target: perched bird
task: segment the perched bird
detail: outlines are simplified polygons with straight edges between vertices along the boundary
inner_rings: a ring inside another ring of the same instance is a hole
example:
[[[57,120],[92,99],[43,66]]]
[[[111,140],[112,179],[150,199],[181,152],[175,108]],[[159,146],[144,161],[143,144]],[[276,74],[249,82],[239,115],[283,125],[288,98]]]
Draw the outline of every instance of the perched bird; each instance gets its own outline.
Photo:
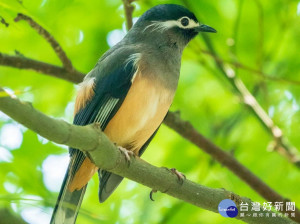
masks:
[[[89,72],[81,84],[76,98],[74,124],[79,125],[85,125],[98,122],[101,128],[111,141],[117,144],[126,157],[130,160],[130,154],[141,156],[154,136],[167,113],[172,102],[177,87],[180,71],[182,53],[187,43],[200,32],[216,32],[212,27],[200,24],[194,14],[182,6],[170,4],[156,6],[145,12],[121,41],[104,54],[93,69]],[[95,172],[99,173],[100,184],[99,189],[99,201],[104,202],[124,178],[98,168],[79,150],[70,148],[70,161],[51,220],[51,224],[75,223],[76,219],[88,182]]]

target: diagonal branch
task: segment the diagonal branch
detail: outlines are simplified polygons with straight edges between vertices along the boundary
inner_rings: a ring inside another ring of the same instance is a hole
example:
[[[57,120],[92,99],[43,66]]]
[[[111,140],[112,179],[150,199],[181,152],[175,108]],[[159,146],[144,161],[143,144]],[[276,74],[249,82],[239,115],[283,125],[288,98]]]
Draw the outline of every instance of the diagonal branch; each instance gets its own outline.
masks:
[[[294,146],[292,146],[284,136],[282,130],[278,127],[261,106],[247,88],[241,79],[236,76],[235,71],[221,61],[215,59],[216,66],[229,82],[233,88],[235,92],[239,95],[243,102],[258,119],[272,137],[274,141],[274,149],[286,158],[298,168],[300,168],[300,158],[299,154]],[[207,35],[203,35],[204,40],[207,44],[208,48],[214,56],[213,58],[220,58],[214,49],[211,41]]]
[[[265,183],[259,178],[253,174],[250,170],[245,167],[240,163],[232,156],[214,144],[199,133],[197,131],[189,122],[181,120],[178,113],[168,113],[168,114],[164,121],[165,124],[178,133],[184,138],[188,140],[197,146],[210,155],[220,163],[228,168],[241,179],[246,182],[249,186],[264,198],[269,201],[275,202],[278,201],[291,201],[283,197]],[[298,216],[300,216],[300,212],[298,209],[297,212]]]
[[[251,204],[250,198],[243,197],[222,189],[215,189],[206,187],[187,180],[179,184],[177,177],[166,169],[156,167],[146,162],[139,158],[132,158],[129,167],[126,159],[117,148],[106,136],[100,129],[98,125],[94,124],[86,126],[80,126],[72,125],[64,121],[51,118],[34,109],[31,104],[22,102],[9,96],[5,97],[0,97],[0,110],[20,123],[44,137],[59,144],[64,144],[74,148],[77,148],[85,152],[96,165],[101,168],[122,176],[159,191],[199,207],[213,212],[217,212],[218,204],[224,199],[230,199],[236,202],[238,209],[241,202]],[[236,218],[248,223],[280,224],[289,223],[296,223],[282,217],[270,218],[266,217],[267,211],[261,210],[265,217],[255,217],[251,215],[257,211],[249,211],[250,216],[240,217],[239,214]],[[4,90],[0,88],[0,92]]]
[[[21,13],[18,13],[18,14],[14,21],[17,22],[21,20],[25,20],[30,26],[38,32],[38,34],[42,36],[45,40],[49,42],[55,52],[61,61],[63,65],[63,66],[67,71],[72,72],[74,69],[70,60],[60,45],[50,33],[36,22],[30,17],[25,15]]]

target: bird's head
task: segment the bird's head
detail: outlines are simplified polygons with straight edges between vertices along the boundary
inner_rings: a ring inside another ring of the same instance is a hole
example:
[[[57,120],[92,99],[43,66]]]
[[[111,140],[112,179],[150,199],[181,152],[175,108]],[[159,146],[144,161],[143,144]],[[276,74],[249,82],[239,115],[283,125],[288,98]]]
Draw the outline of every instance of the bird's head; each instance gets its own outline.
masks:
[[[216,30],[209,26],[199,23],[195,15],[190,11],[186,8],[182,6],[173,4],[166,4],[162,5],[158,5],[150,9],[143,14],[138,20],[134,26],[134,29],[144,36],[148,36],[150,38],[155,42],[156,40],[160,42],[167,38],[169,40],[174,41],[184,46],[200,32],[211,32],[215,34]]]

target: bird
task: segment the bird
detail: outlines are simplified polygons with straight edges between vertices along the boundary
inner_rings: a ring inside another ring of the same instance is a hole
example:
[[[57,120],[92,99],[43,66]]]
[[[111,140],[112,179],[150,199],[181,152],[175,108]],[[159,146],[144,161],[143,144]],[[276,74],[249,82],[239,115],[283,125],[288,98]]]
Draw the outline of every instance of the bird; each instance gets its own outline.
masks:
[[[79,88],[75,102],[73,125],[85,125],[96,123],[112,142],[116,144],[128,161],[132,155],[141,156],[155,135],[166,115],[172,103],[178,84],[183,50],[191,40],[201,32],[207,32],[216,33],[215,29],[207,25],[200,24],[194,14],[184,6],[173,4],[161,4],[153,7],[145,12],[137,21],[121,41],[104,53],[94,67],[85,77]],[[77,149],[69,148],[70,160],[50,223],[55,224],[70,224],[75,223],[88,182],[97,171],[99,176],[99,202],[104,202],[122,181],[122,177],[96,167],[85,154]]]

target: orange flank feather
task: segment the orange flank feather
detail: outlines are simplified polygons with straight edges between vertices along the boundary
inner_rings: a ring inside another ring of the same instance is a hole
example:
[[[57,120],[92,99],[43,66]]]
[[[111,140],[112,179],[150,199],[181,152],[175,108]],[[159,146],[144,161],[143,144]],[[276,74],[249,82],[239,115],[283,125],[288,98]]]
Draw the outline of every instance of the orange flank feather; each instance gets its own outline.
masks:
[[[69,191],[72,192],[76,190],[80,190],[82,188],[87,184],[94,174],[99,168],[94,165],[88,158],[85,158],[85,159],[80,168],[76,173],[69,187]]]
[[[79,91],[78,91],[75,103],[74,115],[79,112],[82,108],[84,108],[88,101],[90,101],[94,95],[95,78],[92,78],[84,80],[80,85],[79,84],[80,88]]]
[[[132,151],[137,155],[142,147],[160,125],[167,113],[173,99],[174,93],[162,85],[160,83],[158,79],[151,79],[143,77],[138,71],[137,73],[131,87],[128,92],[126,97],[118,111],[110,121],[104,131],[110,140],[120,146]]]

